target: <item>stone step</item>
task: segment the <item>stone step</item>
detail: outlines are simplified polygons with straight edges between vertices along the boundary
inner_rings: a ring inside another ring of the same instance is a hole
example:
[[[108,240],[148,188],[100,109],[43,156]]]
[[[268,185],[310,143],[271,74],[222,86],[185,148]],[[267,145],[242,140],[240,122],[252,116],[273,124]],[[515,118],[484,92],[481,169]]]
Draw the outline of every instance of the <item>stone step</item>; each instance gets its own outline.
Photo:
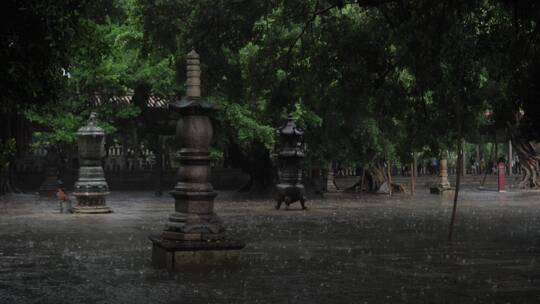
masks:
[[[485,181],[483,175],[467,175],[462,177],[460,183],[464,185],[480,186],[483,182],[483,186],[492,186],[496,187],[498,183],[498,177],[495,175],[489,175],[485,176]],[[340,176],[336,178],[336,183],[340,189],[346,188],[357,182],[361,178],[358,176]],[[416,178],[416,185],[420,187],[438,183],[438,176],[431,175],[429,176],[420,176]],[[405,186],[410,185],[411,181],[411,176],[393,176],[391,182]],[[506,185],[511,186],[517,184],[521,180],[521,176],[516,175],[506,177]],[[451,184],[455,184],[456,179],[456,175],[450,175],[448,178]]]

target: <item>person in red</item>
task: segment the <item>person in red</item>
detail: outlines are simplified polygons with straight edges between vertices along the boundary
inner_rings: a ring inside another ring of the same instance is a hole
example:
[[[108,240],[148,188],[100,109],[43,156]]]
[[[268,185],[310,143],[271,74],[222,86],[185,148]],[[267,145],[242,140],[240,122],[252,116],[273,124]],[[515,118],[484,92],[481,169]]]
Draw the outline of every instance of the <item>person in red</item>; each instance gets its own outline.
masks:
[[[498,177],[498,191],[501,192],[506,192],[505,187],[505,183],[506,167],[505,160],[502,158],[501,157],[498,161],[497,169]]]
[[[59,187],[57,192],[56,195],[59,201],[60,208],[60,212],[69,211],[70,207],[70,202],[68,197],[63,187],[59,183]],[[66,207],[65,211],[64,208],[64,207]]]

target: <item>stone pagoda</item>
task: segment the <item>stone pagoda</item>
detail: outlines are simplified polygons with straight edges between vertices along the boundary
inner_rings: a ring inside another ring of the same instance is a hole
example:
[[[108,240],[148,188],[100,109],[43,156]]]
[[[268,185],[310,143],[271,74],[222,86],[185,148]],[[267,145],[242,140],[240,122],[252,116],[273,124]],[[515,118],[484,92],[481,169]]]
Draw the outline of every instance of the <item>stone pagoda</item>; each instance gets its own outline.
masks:
[[[152,261],[155,267],[173,269],[179,266],[190,266],[190,261],[200,261],[199,256],[205,253],[244,248],[243,242],[227,240],[224,233],[225,229],[220,218],[214,211],[214,199],[217,195],[210,182],[210,155],[209,150],[213,135],[213,128],[209,115],[218,110],[215,105],[201,98],[200,79],[201,73],[199,55],[193,50],[187,54],[187,65],[186,96],[181,99],[170,104],[169,108],[173,111],[180,113],[181,117],[178,121],[176,131],[177,139],[181,144],[179,155],[180,167],[178,171],[178,182],[171,194],[175,200],[174,211],[169,217],[165,228],[160,236],[150,236],[153,243]]]
[[[305,190],[302,181],[302,171],[300,165],[302,158],[304,158],[304,154],[302,141],[304,132],[296,126],[292,116],[289,116],[286,124],[276,130],[279,137],[280,150],[278,154],[279,172],[279,182],[277,185],[278,196],[275,208],[280,209],[282,203],[285,203],[287,209],[291,203],[298,201],[300,202],[302,209],[306,209],[305,204]]]
[[[105,155],[105,150],[104,146],[105,140],[105,135],[103,129],[97,125],[97,114],[92,112],[86,125],[80,128],[77,133],[78,139],[78,148],[80,168],[78,174],[78,179],[75,184],[73,193],[77,200],[77,205],[70,210],[75,213],[109,213],[113,211],[106,204],[106,197],[109,193],[108,185],[105,179],[104,171],[102,167],[102,160]]]

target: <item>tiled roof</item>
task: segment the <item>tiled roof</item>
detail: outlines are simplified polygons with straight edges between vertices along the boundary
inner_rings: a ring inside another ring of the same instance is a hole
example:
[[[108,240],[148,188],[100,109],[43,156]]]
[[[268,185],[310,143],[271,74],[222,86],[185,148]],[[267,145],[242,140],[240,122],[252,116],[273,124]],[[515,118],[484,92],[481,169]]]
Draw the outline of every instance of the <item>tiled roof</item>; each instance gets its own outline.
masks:
[[[90,101],[93,106],[99,106],[106,103],[111,104],[123,105],[132,103],[132,96],[128,95],[120,96],[111,96],[101,95],[95,94],[97,95],[93,95]],[[169,103],[171,99],[169,99],[157,96],[150,96],[146,105],[150,108],[167,108]]]

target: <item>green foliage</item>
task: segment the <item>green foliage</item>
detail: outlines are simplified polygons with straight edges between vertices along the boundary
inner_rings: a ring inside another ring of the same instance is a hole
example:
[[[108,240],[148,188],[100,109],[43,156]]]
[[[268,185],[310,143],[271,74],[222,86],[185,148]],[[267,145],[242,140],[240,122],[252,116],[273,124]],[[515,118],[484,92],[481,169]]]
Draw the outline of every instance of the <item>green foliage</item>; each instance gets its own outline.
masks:
[[[210,150],[210,159],[214,161],[219,161],[223,160],[224,154],[222,150],[214,147],[211,147]]]
[[[262,143],[269,151],[274,145],[275,141],[274,134],[275,132],[273,126],[261,123],[255,118],[253,113],[237,104],[233,103],[228,103],[223,100],[219,101],[223,111],[223,118],[225,123],[234,130],[236,136],[235,136],[241,146],[245,149],[249,149],[249,145],[255,142]]]
[[[5,142],[4,143],[0,143],[0,169],[2,169],[10,162],[11,158],[15,155],[16,149],[16,140],[12,138]]]
[[[185,54],[194,47],[201,55],[203,92],[223,108],[216,118],[219,124],[213,153],[218,158],[231,144],[240,147],[245,157],[256,163],[273,149],[275,142],[274,128],[282,124],[288,115],[292,115],[300,126],[306,129],[310,162],[316,165],[332,160],[367,166],[379,163],[385,158],[408,163],[414,151],[433,156],[452,148],[463,138],[478,138],[480,125],[495,121],[500,125],[516,120],[516,112],[525,111],[523,121],[533,133],[540,107],[534,103],[539,94],[536,76],[540,75],[540,63],[537,22],[540,5],[531,1],[513,2],[493,0],[479,1],[364,1],[348,2],[324,0],[286,1],[189,1],[102,0],[86,9],[77,18],[77,37],[68,36],[73,21],[60,20],[58,38],[70,37],[69,60],[62,65],[72,77],[62,79],[65,96],[89,96],[99,93],[106,97],[132,95],[143,87],[151,95],[182,96],[185,71]],[[73,131],[84,122],[91,107],[80,98],[66,97],[56,106],[34,107],[25,112],[30,119],[50,128],[39,134],[43,142],[73,142]],[[134,106],[101,105],[99,109],[106,131],[112,135],[121,123],[133,118],[145,110]],[[63,9],[52,4],[47,14],[55,15]],[[485,111],[491,111],[493,116],[486,119]]]
[[[80,46],[73,54],[72,62],[69,71],[71,75],[69,85],[77,92],[83,92],[116,95],[120,96],[132,93],[137,84],[144,83],[149,85],[152,89],[152,94],[164,96],[172,95],[178,87],[175,82],[174,55],[162,56],[147,47],[140,22],[140,17],[137,13],[133,1],[112,1],[111,5],[119,12],[105,16],[104,20],[86,19],[84,23],[85,31],[79,42]]]
[[[132,104],[115,104],[109,97],[126,96],[129,101],[137,86],[144,85],[150,87],[149,95],[170,96],[183,86],[177,86],[173,55],[163,56],[145,43],[140,16],[133,1],[110,0],[99,3],[79,19],[80,33],[70,51],[70,60],[65,69],[69,76],[64,79],[65,83],[59,102],[30,107],[22,112],[29,120],[43,126],[43,130],[34,134],[34,140],[41,145],[60,143],[74,143],[76,130],[86,122],[90,112],[95,111],[100,114],[101,125],[107,134],[111,135],[117,132],[119,125],[140,115],[142,110],[139,106]],[[97,95],[101,101],[98,106],[92,101]]]
[[[322,119],[316,113],[310,110],[301,100],[294,105],[294,110],[291,114],[297,125],[302,128],[306,129],[317,128],[322,126]],[[285,112],[283,116],[287,115]]]
[[[48,110],[39,109],[35,107],[28,109],[24,112],[25,116],[28,120],[51,128],[54,132],[42,132],[38,131],[33,134],[35,143],[41,146],[46,146],[58,143],[58,142],[73,143],[76,139],[75,133],[79,127],[81,127],[83,121],[81,117],[68,113],[63,112],[60,116],[57,111],[61,111],[63,109],[53,106],[45,106]]]
[[[468,129],[477,125],[480,112],[486,107],[480,89],[488,80],[477,62],[480,55],[476,44],[480,34],[487,30],[480,26],[493,20],[481,13],[484,8],[481,4],[466,4],[461,2],[451,6],[412,1],[404,14],[402,7],[382,4],[366,8],[359,4],[338,5],[331,1],[278,1],[270,5],[248,2],[177,1],[152,3],[140,1],[146,34],[149,40],[176,55],[179,61],[192,45],[201,53],[203,65],[203,89],[213,96],[222,96],[223,120],[234,133],[231,139],[248,151],[256,144],[262,143],[269,151],[273,145],[272,126],[279,126],[290,113],[307,131],[311,162],[323,162],[331,159],[351,163],[371,164],[387,158],[409,161],[413,151],[418,151],[429,145],[433,151],[445,150]],[[436,30],[424,25],[433,23],[449,10],[454,13]],[[455,108],[463,109],[462,113],[456,113]],[[467,14],[458,15],[463,8]]]
[[[107,135],[113,134],[118,131],[116,125],[122,121],[128,120],[139,115],[141,110],[136,106],[132,105],[118,105],[111,103],[106,103],[98,108],[93,107],[83,98],[73,98],[61,103],[57,103],[41,105],[34,105],[26,108],[23,113],[28,120],[44,127],[43,131],[37,131],[33,133],[33,141],[35,145],[44,147],[61,143],[73,144],[77,140],[76,133],[79,128],[86,124],[91,112],[97,112],[99,116],[98,125],[102,127]]]

